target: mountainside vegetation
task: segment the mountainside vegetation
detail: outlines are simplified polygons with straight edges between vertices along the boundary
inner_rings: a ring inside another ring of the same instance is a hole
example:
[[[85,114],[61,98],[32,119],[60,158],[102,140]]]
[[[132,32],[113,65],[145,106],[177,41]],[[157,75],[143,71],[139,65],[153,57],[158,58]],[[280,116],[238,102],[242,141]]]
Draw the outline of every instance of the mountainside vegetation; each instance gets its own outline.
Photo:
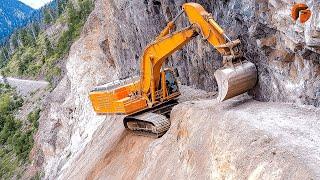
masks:
[[[62,74],[62,65],[67,56],[72,43],[79,37],[83,26],[94,5],[92,0],[55,0],[41,9],[42,14],[40,15],[41,19],[38,21],[30,21],[26,26],[15,31],[0,48],[0,75],[5,76],[20,77],[24,79],[45,79],[52,83],[57,82]],[[28,168],[32,163],[32,150],[34,146],[34,136],[38,130],[40,114],[42,106],[26,107],[30,102],[28,98],[24,99],[16,93],[16,90],[8,85],[0,83],[0,179],[19,179],[24,176]],[[40,178],[41,174],[37,173],[35,179]],[[34,101],[40,101],[40,99],[33,98]],[[30,108],[25,111],[25,108]]]
[[[16,91],[9,86],[10,85],[0,84],[0,179],[8,179],[15,175],[15,176],[19,177],[23,170],[24,165],[28,163],[29,161],[28,157],[34,143],[33,135],[35,134],[38,128],[38,120],[40,116],[40,109],[37,109],[28,115],[25,122],[18,119],[15,116],[16,113],[23,104],[23,99],[17,95]]]
[[[28,6],[18,0],[4,0],[6,1],[1,1],[0,6],[0,16],[1,14],[0,23],[0,43],[2,43],[5,39],[8,36],[13,32],[15,28],[18,28],[23,26],[26,25],[29,19],[32,15],[35,10]]]
[[[60,60],[62,60],[67,54],[71,45],[79,36],[87,17],[93,8],[93,2],[90,0],[78,0],[74,1],[68,0],[58,0],[51,2],[56,4],[55,6],[51,4],[45,7],[43,17],[42,23],[30,23],[25,27],[15,32],[4,46],[0,50],[0,68],[3,74],[10,76],[33,78],[40,78],[45,77],[48,81],[52,82],[54,78],[60,76],[61,70],[58,65]]]

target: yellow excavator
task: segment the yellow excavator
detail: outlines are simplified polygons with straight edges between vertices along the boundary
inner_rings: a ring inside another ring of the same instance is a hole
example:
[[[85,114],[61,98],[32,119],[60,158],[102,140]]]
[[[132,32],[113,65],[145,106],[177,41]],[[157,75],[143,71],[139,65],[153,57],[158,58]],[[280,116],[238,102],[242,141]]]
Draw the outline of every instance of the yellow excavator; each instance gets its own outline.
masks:
[[[166,27],[155,40],[145,48],[141,61],[140,68],[140,76],[136,76],[125,80],[120,80],[96,87],[89,94],[94,109],[97,114],[120,114],[125,115],[124,124],[125,128],[139,135],[143,135],[156,137],[160,137],[170,128],[170,122],[169,117],[172,107],[178,104],[177,99],[180,93],[174,70],[170,68],[164,68],[164,63],[170,55],[180,49],[192,39],[200,35],[203,39],[211,44],[223,57],[223,67],[217,70],[214,74],[218,84],[218,101],[223,101],[246,92],[255,86],[257,79],[257,71],[254,64],[244,59],[239,48],[240,40],[231,41],[226,35],[223,30],[214,20],[211,14],[206,11],[202,6],[196,3],[187,3],[183,5],[183,9]],[[192,25],[178,31],[174,31],[176,21],[184,12]]]

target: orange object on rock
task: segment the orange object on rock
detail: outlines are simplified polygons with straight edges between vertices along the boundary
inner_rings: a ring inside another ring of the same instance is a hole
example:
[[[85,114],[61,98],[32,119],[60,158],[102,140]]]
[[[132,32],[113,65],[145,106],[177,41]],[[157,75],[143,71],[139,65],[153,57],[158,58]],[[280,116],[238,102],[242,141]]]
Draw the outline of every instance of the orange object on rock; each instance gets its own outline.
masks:
[[[307,5],[302,3],[296,3],[298,4],[294,4],[291,11],[291,16],[295,21],[299,19],[299,20],[301,23],[305,23],[311,16],[311,10],[309,10]]]
[[[304,22],[308,21],[309,17],[310,19],[311,14],[311,10],[307,9],[305,10],[301,10],[300,13],[300,22],[302,23],[306,23]]]

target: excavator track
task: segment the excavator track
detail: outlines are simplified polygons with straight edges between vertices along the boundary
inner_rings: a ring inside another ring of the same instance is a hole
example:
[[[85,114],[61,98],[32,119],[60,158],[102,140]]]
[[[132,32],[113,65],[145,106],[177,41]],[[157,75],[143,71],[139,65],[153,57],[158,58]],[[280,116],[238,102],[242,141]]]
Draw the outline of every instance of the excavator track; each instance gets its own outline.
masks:
[[[162,104],[153,108],[151,111],[143,112],[125,117],[123,121],[124,123],[125,128],[130,131],[137,135],[152,137],[156,138],[160,137],[167,132],[170,127],[171,123],[169,117],[170,119],[170,113],[173,107],[179,103],[175,100],[167,103]]]

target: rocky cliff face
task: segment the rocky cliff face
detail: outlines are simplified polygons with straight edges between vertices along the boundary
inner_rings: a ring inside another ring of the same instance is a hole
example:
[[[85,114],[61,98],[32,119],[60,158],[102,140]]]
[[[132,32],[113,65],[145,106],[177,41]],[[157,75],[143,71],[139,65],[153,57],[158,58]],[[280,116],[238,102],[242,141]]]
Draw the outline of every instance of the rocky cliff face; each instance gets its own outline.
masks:
[[[93,152],[98,152],[117,143],[123,131],[119,130],[122,126],[120,118],[108,116],[96,116],[92,109],[88,97],[89,91],[96,85],[120,78],[125,78],[138,73],[138,62],[143,49],[160,31],[165,26],[167,21],[176,15],[185,1],[159,0],[146,0],[142,1],[134,0],[97,0],[95,9],[88,19],[80,39],[72,46],[66,66],[66,75],[48,99],[47,110],[42,115],[36,141],[39,156],[35,158],[34,164],[44,169],[46,179],[54,179],[63,171],[67,171],[71,164],[76,162],[85,148],[100,138],[109,138],[105,147],[98,146]],[[256,88],[251,92],[255,99],[267,101],[279,101],[309,104],[320,106],[320,69],[319,48],[320,44],[319,9],[319,3],[310,0],[306,1],[313,13],[311,19],[305,24],[294,23],[290,18],[291,1],[257,1],[249,0],[207,1],[196,1],[201,3],[208,11],[212,12],[217,21],[224,27],[231,38],[240,38],[243,43],[243,50],[246,58],[257,65],[259,72],[259,82]],[[175,64],[178,68],[182,83],[214,92],[217,88],[213,75],[214,71],[221,66],[221,59],[214,49],[197,37],[182,50],[174,55],[168,64]],[[180,19],[177,24],[178,28],[187,26],[186,20]],[[106,129],[102,137],[97,135],[97,129]],[[192,156],[192,152],[181,161],[188,161]],[[90,163],[90,158],[83,163]],[[187,170],[193,166],[186,165]],[[308,174],[309,170],[301,170]],[[202,125],[198,124],[200,130]],[[96,137],[94,141],[91,137]]]
[[[226,29],[226,33],[233,39],[239,38],[243,43],[243,51],[246,58],[256,64],[259,70],[259,82],[253,93],[256,99],[268,101],[281,101],[303,103],[319,106],[320,97],[319,61],[320,63],[319,48],[320,44],[319,5],[316,1],[305,1],[313,13],[311,19],[304,24],[291,20],[290,12],[293,1],[254,1],[250,0],[234,1],[203,1],[197,1],[212,13],[222,27]],[[159,32],[179,11],[185,1],[155,0],[151,1],[113,1],[105,2],[107,13],[105,18],[108,25],[106,33],[108,37],[105,42],[107,47],[105,51],[109,53],[120,78],[125,78],[137,72],[139,59],[143,49]],[[215,70],[221,66],[221,58],[212,47],[198,37],[189,44],[181,51],[173,55],[171,62],[178,68],[182,83],[211,91],[217,89],[213,74]],[[188,24],[187,20],[182,18],[177,23],[178,28],[186,27]]]

